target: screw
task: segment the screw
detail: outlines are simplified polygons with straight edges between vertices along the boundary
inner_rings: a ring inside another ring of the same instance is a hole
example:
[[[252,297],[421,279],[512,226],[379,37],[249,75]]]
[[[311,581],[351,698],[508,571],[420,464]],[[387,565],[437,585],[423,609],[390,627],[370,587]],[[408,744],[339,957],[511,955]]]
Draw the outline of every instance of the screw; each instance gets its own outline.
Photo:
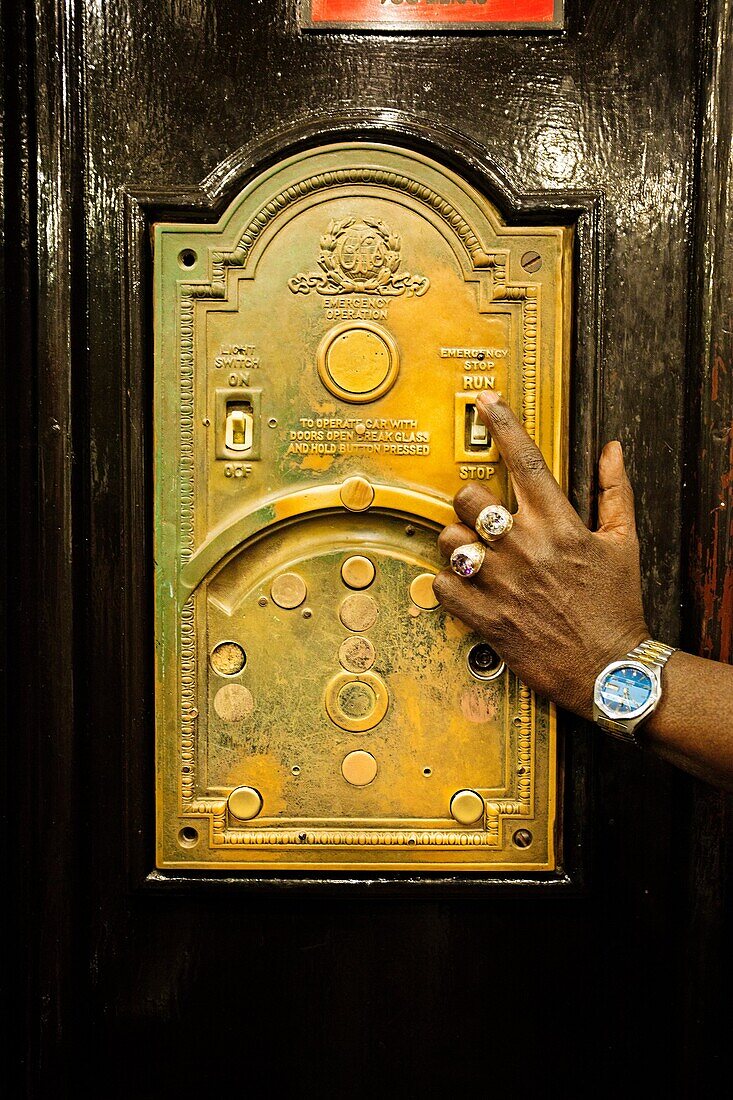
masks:
[[[515,832],[512,839],[514,844],[517,848],[524,849],[528,848],[531,844],[533,839],[532,833],[528,830],[524,829],[520,829]]]
[[[409,537],[414,536],[415,532],[415,527],[411,525],[408,525],[405,530],[406,535]]]
[[[258,602],[259,606],[263,607],[267,605],[268,600],[266,596],[263,596],[259,597]]]
[[[313,616],[312,615],[312,610],[308,608],[307,608],[302,611],[302,616],[304,619],[308,619]]]
[[[542,266],[542,259],[537,251],[527,251],[522,256],[520,261],[523,268],[528,272],[533,273],[540,270]]]

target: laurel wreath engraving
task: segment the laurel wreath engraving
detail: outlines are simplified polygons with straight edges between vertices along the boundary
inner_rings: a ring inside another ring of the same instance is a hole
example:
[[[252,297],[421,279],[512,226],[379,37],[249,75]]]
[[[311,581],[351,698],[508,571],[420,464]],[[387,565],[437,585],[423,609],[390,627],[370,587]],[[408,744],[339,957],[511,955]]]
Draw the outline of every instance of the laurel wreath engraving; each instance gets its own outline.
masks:
[[[320,272],[300,273],[289,279],[288,286],[293,293],[308,295],[312,289],[321,295],[353,292],[389,296],[422,296],[431,285],[427,277],[399,271],[401,260],[401,238],[393,233],[385,223],[377,219],[350,217],[342,221],[330,221],[326,234],[320,238],[321,251],[318,260]],[[358,252],[359,270],[355,271],[344,262],[344,247],[352,241],[352,254]],[[383,247],[368,251],[366,245],[376,234]]]

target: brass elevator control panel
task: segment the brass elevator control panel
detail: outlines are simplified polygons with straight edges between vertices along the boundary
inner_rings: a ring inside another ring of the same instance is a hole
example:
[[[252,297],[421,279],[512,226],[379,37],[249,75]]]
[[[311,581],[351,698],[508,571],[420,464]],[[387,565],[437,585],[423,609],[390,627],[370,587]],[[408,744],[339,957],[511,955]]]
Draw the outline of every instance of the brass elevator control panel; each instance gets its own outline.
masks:
[[[160,867],[250,870],[499,872],[552,870],[558,866],[558,768],[554,709],[521,683],[486,641],[438,606],[432,579],[443,566],[435,541],[442,526],[454,520],[451,498],[463,482],[481,481],[514,508],[504,463],[475,406],[478,392],[493,387],[505,395],[565,486],[572,230],[555,226],[508,226],[489,201],[455,173],[418,153],[361,141],[308,150],[270,167],[248,184],[216,224],[158,223],[154,229],[157,861]]]

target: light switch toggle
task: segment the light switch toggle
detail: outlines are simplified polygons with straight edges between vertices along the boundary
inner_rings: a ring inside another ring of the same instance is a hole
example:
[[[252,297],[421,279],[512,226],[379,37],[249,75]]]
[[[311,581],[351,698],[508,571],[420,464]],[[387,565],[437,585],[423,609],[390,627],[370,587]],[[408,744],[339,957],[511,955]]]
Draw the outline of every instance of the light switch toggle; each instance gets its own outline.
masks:
[[[469,404],[466,407],[465,413],[466,417],[466,435],[467,449],[486,450],[491,447],[491,438],[489,434],[488,427],[479,417],[477,407]]]
[[[234,451],[247,452],[252,450],[254,435],[254,419],[252,407],[249,403],[244,404],[227,404],[227,410],[225,432],[225,443],[227,448]]]

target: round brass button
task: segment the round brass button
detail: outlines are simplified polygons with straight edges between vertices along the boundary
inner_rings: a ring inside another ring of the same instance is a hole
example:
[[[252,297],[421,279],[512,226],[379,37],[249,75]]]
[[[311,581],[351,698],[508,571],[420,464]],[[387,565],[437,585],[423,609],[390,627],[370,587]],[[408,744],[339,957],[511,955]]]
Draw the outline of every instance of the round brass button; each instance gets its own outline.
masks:
[[[237,643],[229,641],[219,642],[213,649],[210,658],[213,669],[221,676],[233,676],[242,671],[246,663],[246,656],[242,647]]]
[[[333,677],[326,688],[324,703],[328,715],[335,724],[348,732],[361,733],[374,728],[382,721],[388,709],[389,697],[385,683],[377,673],[368,671],[360,674],[342,672]]]
[[[343,625],[351,630],[361,632],[369,629],[376,622],[379,611],[376,601],[366,593],[354,593],[343,600],[339,610],[339,616]]]
[[[371,506],[375,495],[373,487],[364,477],[350,477],[343,482],[340,492],[340,499],[343,506],[350,511],[365,511]]]
[[[361,750],[357,750],[348,754],[344,759],[341,766],[342,773],[347,782],[355,786],[365,786],[371,783],[376,776],[378,769],[376,759],[368,752]]]
[[[359,673],[368,670],[374,663],[376,655],[374,646],[368,638],[352,636],[344,640],[339,649],[339,662],[347,671]]]
[[[434,575],[430,573],[424,573],[414,578],[410,586],[410,596],[415,605],[424,610],[433,610],[439,606],[439,602],[434,592],[433,583],[435,579]]]
[[[252,694],[248,688],[239,684],[230,684],[219,689],[214,697],[214,709],[219,718],[227,722],[232,722],[244,720],[252,714],[254,707],[254,702]]]
[[[376,695],[372,687],[365,683],[354,681],[344,685],[338,693],[337,703],[341,712],[351,719],[362,719],[372,714],[376,705]]]
[[[464,825],[476,824],[483,815],[485,806],[483,799],[473,790],[461,790],[455,794],[451,800],[450,807],[451,814],[456,821]]]
[[[257,789],[247,786],[241,786],[232,791],[228,799],[228,807],[231,814],[240,820],[251,820],[260,813],[263,803],[262,797]]]
[[[349,323],[337,326],[327,333],[318,349],[317,356],[318,371],[322,382],[331,393],[344,401],[361,404],[375,400],[385,394],[395,382],[399,369],[399,357],[396,343],[390,334],[379,326],[364,322],[355,324]]]
[[[275,578],[271,586],[270,594],[273,601],[276,605],[284,609],[295,609],[303,603],[307,594],[307,586],[301,577],[294,573],[284,573]]]
[[[375,575],[375,566],[369,558],[359,555],[354,555],[344,561],[341,568],[342,579],[347,586],[353,589],[365,589],[373,582]]]

